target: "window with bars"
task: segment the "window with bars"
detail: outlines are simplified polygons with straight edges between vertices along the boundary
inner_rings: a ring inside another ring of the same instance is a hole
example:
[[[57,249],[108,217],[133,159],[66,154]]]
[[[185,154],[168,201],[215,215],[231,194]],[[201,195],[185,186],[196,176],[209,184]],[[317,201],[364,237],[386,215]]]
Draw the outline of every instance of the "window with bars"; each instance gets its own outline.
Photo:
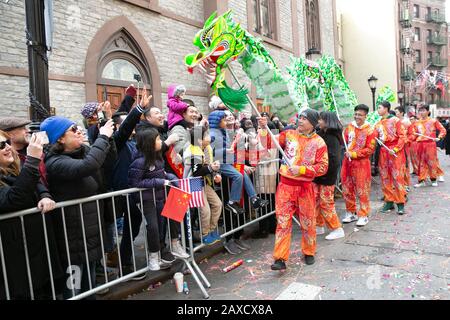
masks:
[[[417,28],[416,26],[415,30],[414,39],[415,41],[419,41],[421,40],[420,33],[420,28]]]
[[[276,9],[274,0],[252,0],[253,14],[253,31],[266,37],[276,40],[276,20]]]
[[[429,51],[427,53],[427,64],[430,64],[432,61],[432,53],[433,52]]]
[[[416,63],[421,63],[421,51],[419,50],[415,50],[415,59]]]
[[[420,9],[419,5],[415,5],[414,4],[413,9],[414,18],[420,18]]]
[[[305,4],[306,8],[307,35],[308,50],[315,49],[320,51],[321,47],[320,34],[320,20],[319,13],[318,0],[306,0]]]

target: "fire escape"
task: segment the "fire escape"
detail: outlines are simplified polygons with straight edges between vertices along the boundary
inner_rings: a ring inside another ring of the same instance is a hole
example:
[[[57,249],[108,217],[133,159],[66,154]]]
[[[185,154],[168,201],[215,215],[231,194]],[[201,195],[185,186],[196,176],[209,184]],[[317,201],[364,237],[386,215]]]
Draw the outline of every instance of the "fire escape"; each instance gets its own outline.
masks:
[[[400,8],[399,12],[400,16],[399,21],[401,26],[400,33],[400,49],[402,54],[400,59],[401,63],[400,69],[401,85],[402,90],[405,94],[405,99],[406,105],[410,105],[415,99],[415,81],[416,77],[415,68],[416,61],[415,52],[412,45],[415,40],[415,36],[412,24],[412,19],[409,1],[404,0],[400,2]]]

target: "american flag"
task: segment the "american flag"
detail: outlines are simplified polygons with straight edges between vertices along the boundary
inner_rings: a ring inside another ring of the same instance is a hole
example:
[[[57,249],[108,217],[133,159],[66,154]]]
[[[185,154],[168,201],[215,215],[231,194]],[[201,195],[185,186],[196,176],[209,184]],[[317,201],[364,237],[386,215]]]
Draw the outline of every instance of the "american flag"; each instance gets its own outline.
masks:
[[[180,182],[180,188],[184,191],[192,194],[189,204],[191,208],[202,207],[204,206],[203,183],[203,178],[201,177],[196,177],[198,178],[185,179],[181,179]]]

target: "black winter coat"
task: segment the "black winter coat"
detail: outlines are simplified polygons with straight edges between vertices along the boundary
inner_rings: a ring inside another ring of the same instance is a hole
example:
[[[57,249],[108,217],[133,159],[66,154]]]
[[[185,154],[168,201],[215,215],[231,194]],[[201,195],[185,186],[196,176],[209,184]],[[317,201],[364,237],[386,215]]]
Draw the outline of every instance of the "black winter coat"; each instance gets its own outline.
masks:
[[[46,157],[45,161],[50,192],[58,202],[98,195],[101,185],[101,170],[110,147],[109,140],[106,136],[100,135],[91,148],[84,146],[74,152],[61,154],[50,152]],[[103,201],[99,201],[100,215],[98,215],[96,201],[82,204],[84,225],[89,262],[100,260],[102,256],[101,249],[99,219],[103,219]],[[86,262],[81,220],[80,205],[65,207],[64,213],[70,255],[70,264],[79,265]],[[64,234],[62,210],[53,215],[58,246],[60,250],[60,256],[67,265],[67,258],[66,243]]]
[[[22,229],[22,224],[20,218],[0,220],[0,232],[4,253],[10,299],[25,299],[30,298],[30,293]],[[21,171],[17,177],[12,175],[0,177],[5,186],[0,186],[0,215],[26,209],[36,207],[39,200],[43,198],[50,197],[46,190],[36,188],[40,179],[39,169],[40,159],[28,157],[25,162]],[[44,234],[43,218],[41,213],[24,216],[24,225],[33,289],[35,299],[43,298],[41,289],[51,282]],[[54,281],[63,276],[51,221],[51,213],[46,213],[45,218],[49,249],[49,254],[51,258]],[[6,299],[6,294],[3,277],[4,271],[0,263],[0,300]]]
[[[168,131],[166,123],[162,126],[156,126],[145,120],[142,120],[136,127],[136,131],[138,131],[146,129],[154,129],[158,131],[160,135],[161,140],[163,141],[162,146],[162,151],[161,149],[162,154],[166,154],[164,153],[167,152],[169,148],[165,142],[166,139],[167,141],[168,135]]]
[[[341,145],[339,135],[340,133],[335,130],[328,130],[327,132],[321,131],[317,133],[324,139],[326,144],[328,151],[329,164],[327,173],[323,176],[317,177],[312,181],[317,184],[322,185],[330,186],[335,184],[337,180],[338,171],[341,163]]]
[[[134,155],[134,160],[130,166],[128,178],[129,186],[136,188],[145,188],[150,190],[143,191],[142,194],[143,200],[150,201],[156,200],[157,201],[164,201],[165,197],[164,184],[165,180],[173,180],[177,179],[175,175],[165,172],[164,167],[164,162],[161,160],[157,160],[154,165],[149,168],[145,166],[145,159],[142,153],[138,152]],[[152,195],[155,194],[155,197]]]

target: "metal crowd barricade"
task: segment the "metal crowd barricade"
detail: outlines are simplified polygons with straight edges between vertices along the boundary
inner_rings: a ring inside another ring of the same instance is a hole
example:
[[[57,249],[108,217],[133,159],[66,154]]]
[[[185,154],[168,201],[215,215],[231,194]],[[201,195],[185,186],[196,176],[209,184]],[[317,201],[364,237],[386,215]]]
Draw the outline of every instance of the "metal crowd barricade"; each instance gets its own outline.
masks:
[[[84,255],[86,259],[87,274],[89,285],[89,290],[77,294],[74,287],[69,288],[72,292],[71,300],[82,299],[99,292],[147,271],[148,269],[147,263],[140,269],[136,267],[136,258],[133,250],[133,261],[134,271],[124,276],[120,261],[119,238],[117,226],[117,214],[115,206],[115,200],[119,197],[126,197],[128,208],[124,214],[130,215],[129,205],[130,203],[130,195],[135,194],[139,194],[140,201],[142,198],[142,189],[132,188],[98,195],[80,199],[76,199],[57,203],[54,211],[45,215],[41,215],[43,223],[43,231],[45,242],[45,252],[47,257],[49,271],[51,295],[54,300],[61,299],[62,286],[58,293],[55,283],[54,274],[52,268],[52,258],[50,255],[48,231],[48,221],[45,219],[46,215],[61,214],[63,226],[65,252],[58,252],[59,256],[65,255],[67,259],[67,269],[63,270],[63,274],[68,269],[69,277],[65,274],[62,278],[67,285],[67,280],[74,281],[72,274],[76,267],[71,264],[66,218],[66,209],[78,207],[81,223],[81,231],[83,238]],[[95,262],[89,260],[83,210],[83,204],[96,203],[100,243],[102,252],[105,283],[94,287],[92,285],[90,262]],[[111,198],[113,205],[113,213],[116,239],[117,243],[114,245],[119,253],[119,276],[115,279],[108,279],[107,264],[104,241],[105,237],[103,227],[104,223],[100,208],[100,201]],[[19,219],[21,226],[23,245],[24,252],[16,252],[17,255],[25,255],[27,275],[29,286],[29,295],[26,297],[34,301],[35,297],[35,288],[33,287],[32,274],[30,267],[30,262],[24,218],[41,213],[37,208],[33,208],[12,213],[0,215],[0,224],[5,223],[14,219]],[[2,274],[2,280],[4,284],[5,296],[7,300],[14,299],[10,294],[9,283],[15,279],[8,279],[7,268],[7,261],[5,255],[5,248],[2,239],[2,235],[0,230],[0,263]],[[60,209],[60,213],[55,211]]]
[[[60,247],[58,253],[60,257],[64,256],[67,262],[63,267],[63,275],[64,285],[71,290],[71,296],[67,299],[74,300],[83,299],[149,271],[149,256],[147,232],[145,215],[143,193],[145,189],[132,188],[80,199],[76,199],[57,203],[54,211],[42,216],[44,239],[50,278],[49,283],[52,298],[56,300],[62,298],[62,286],[57,286],[52,267],[52,258],[50,254],[47,215],[61,214],[64,239],[64,253]],[[269,201],[269,206],[254,212],[247,196],[247,209],[244,215],[235,217],[224,208],[225,200],[224,195],[230,188],[229,182],[227,190],[223,190],[222,182],[218,194],[222,201],[222,211],[217,228],[222,239],[273,215],[275,211],[275,192],[279,177],[278,172],[279,158],[260,162],[251,177],[256,192],[261,198]],[[84,252],[84,257],[87,262],[83,271],[87,273],[89,288],[83,292],[79,292],[80,288],[68,287],[68,282],[73,283],[76,266],[72,265],[68,235],[67,216],[69,207],[73,215],[73,208],[77,208],[81,224],[80,230]],[[198,215],[198,225],[200,237],[200,242],[194,244],[193,222],[190,210],[188,210],[180,229],[182,247],[190,254],[188,259],[181,259],[189,270],[200,289],[205,299],[210,297],[205,288],[212,286],[195,261],[195,253],[202,249],[205,245],[202,241],[201,209]],[[95,203],[102,256],[102,274],[104,278],[103,283],[97,284],[91,278],[91,268],[93,261],[89,261],[84,210],[84,204]],[[36,208],[0,215],[0,224],[11,219],[20,219],[24,252],[16,253],[25,255],[28,284],[30,293],[28,298],[33,300],[36,298],[27,244],[27,231],[25,227],[24,218],[41,212]],[[115,268],[108,267],[107,259],[105,251],[106,227],[100,203],[111,199],[115,242],[112,247],[116,249],[118,262]],[[123,259],[120,247],[120,238],[117,225],[117,220],[122,214],[127,219],[131,243],[131,253],[132,269],[130,273],[126,274],[123,269]],[[7,300],[16,298],[10,294],[9,285],[14,279],[8,278],[4,246],[0,230],[0,270],[3,274],[2,278],[5,288],[5,295]],[[140,213],[141,220],[138,234],[133,241],[133,222],[131,206],[136,206]],[[139,235],[143,236],[145,262],[138,261],[138,247],[134,244]],[[167,218],[167,233],[166,238],[172,250],[172,239],[179,236],[170,233],[170,223]],[[153,201],[155,201],[155,189],[153,189]],[[118,203],[127,204],[121,206],[117,208]],[[165,195],[167,200],[167,188]]]
[[[256,193],[264,199],[269,201],[269,205],[265,208],[259,209],[258,212],[253,212],[252,206],[248,197],[247,198],[248,209],[243,216],[235,216],[237,224],[234,223],[233,214],[225,210],[225,202],[228,198],[224,196],[224,191],[230,192],[230,188],[231,182],[229,181],[227,190],[224,190],[223,183],[220,184],[220,192],[219,197],[222,201],[222,214],[221,216],[222,224],[219,223],[216,229],[219,233],[222,239],[263,220],[275,214],[275,192],[279,177],[278,172],[279,158],[271,160],[259,162],[255,172],[250,177],[255,188]],[[196,262],[194,254],[206,246],[202,240],[201,210],[200,208],[198,217],[199,223],[199,228],[198,232],[200,236],[200,242],[194,244],[192,225],[192,219],[190,209],[186,214],[186,219],[188,235],[188,244],[189,252],[194,253],[187,259],[186,263],[203,295],[205,299],[210,298],[206,289],[212,286]],[[227,215],[228,215],[231,227],[227,227]],[[182,239],[184,240],[184,231],[182,227]]]

